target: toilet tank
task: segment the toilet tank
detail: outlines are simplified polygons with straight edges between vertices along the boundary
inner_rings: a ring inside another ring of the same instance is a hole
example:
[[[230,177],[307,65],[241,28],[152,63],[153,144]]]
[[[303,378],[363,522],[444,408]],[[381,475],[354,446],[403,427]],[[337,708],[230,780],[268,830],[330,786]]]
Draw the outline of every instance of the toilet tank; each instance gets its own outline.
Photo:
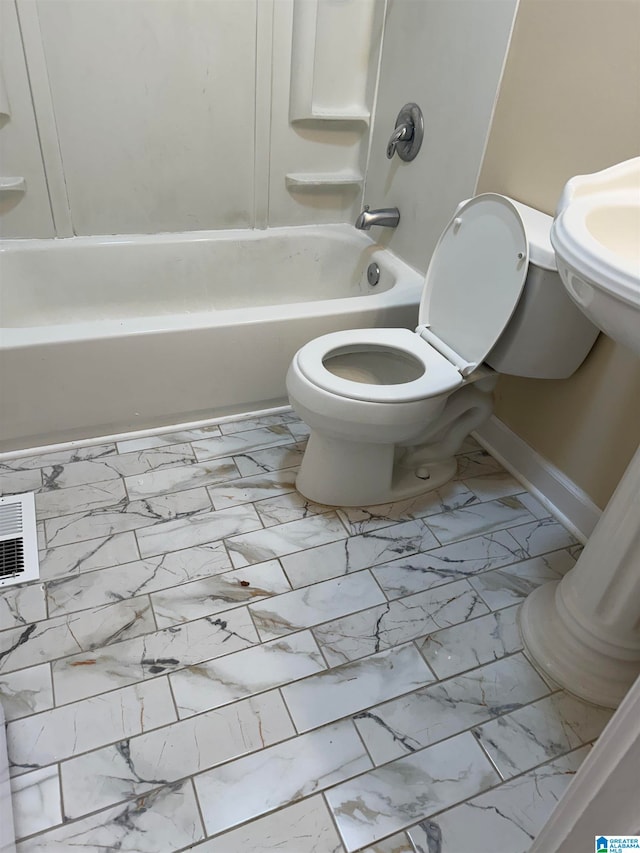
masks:
[[[570,299],[558,274],[554,252],[549,239],[552,217],[518,202],[512,201],[522,218],[529,245],[529,267],[520,299],[509,322],[497,342],[484,361],[500,373],[535,378],[557,379],[570,377],[584,360],[594,343],[599,331]]]

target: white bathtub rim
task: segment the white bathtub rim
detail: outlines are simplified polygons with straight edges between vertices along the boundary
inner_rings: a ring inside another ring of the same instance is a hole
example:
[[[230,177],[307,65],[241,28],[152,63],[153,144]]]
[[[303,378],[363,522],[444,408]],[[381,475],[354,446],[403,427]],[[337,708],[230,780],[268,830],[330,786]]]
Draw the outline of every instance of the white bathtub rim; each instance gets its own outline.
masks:
[[[338,312],[342,317],[357,314],[375,307],[408,306],[418,303],[423,280],[408,280],[398,279],[392,287],[385,291],[356,296],[347,296],[336,299],[328,299],[201,312],[123,318],[38,326],[10,326],[0,327],[0,350],[17,348],[42,344],[89,340],[103,340],[125,336],[132,336],[185,330],[194,331],[226,326],[232,326],[244,329],[249,337],[252,325],[270,321],[294,320],[300,318],[301,310],[304,317],[323,318],[333,316],[339,304],[340,308]]]
[[[267,239],[272,236],[314,236],[326,234],[346,242],[362,243],[363,247],[376,246],[376,241],[368,234],[346,222],[329,224],[278,226],[261,229],[248,228],[155,233],[144,234],[84,235],[68,237],[42,238],[18,238],[0,239],[0,255],[6,251],[43,250],[69,250],[75,247],[106,245],[146,245],[222,241],[241,241]]]
[[[194,421],[183,422],[80,439],[30,447],[18,450],[0,452],[0,463],[37,455],[132,440],[190,430],[203,429],[232,421],[236,422],[266,416],[292,413],[292,408],[289,404],[215,417]]]

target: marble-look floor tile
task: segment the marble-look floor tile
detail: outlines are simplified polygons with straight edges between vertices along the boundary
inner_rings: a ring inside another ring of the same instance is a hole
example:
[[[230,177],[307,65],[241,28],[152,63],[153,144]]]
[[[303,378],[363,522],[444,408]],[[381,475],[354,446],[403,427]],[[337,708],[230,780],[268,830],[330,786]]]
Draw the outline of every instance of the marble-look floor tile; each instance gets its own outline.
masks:
[[[233,607],[273,597],[289,591],[291,588],[278,561],[274,560],[252,566],[165,589],[150,595],[158,628],[163,628],[180,623],[194,620]]]
[[[108,850],[131,851],[137,853],[171,853],[184,849],[205,838],[191,782],[187,780],[176,784],[162,786],[145,795],[111,809],[94,814],[82,820],[66,823],[63,826],[21,842],[18,846],[17,853],[48,853],[55,851],[66,853],[71,850],[87,853],[104,853]]]
[[[375,567],[372,572],[388,598],[393,599],[473,575],[486,570],[510,564],[521,559],[520,550],[506,531],[498,531],[486,536],[476,537],[451,544]]]
[[[291,491],[287,493],[257,501],[255,507],[265,527],[269,527],[317,515],[333,512],[334,507],[316,503],[305,498],[296,491]]]
[[[515,606],[492,613],[461,624],[433,632],[417,643],[419,650],[438,677],[442,679],[506,656],[520,650],[522,646],[517,620],[519,607]]]
[[[558,581],[566,571],[574,565],[575,561],[565,549],[537,557],[503,568],[483,573],[469,580],[473,587],[479,592],[483,599],[492,610],[497,610],[523,601],[533,589],[548,581]]]
[[[138,452],[150,449],[161,448],[208,438],[220,435],[220,428],[216,425],[182,430],[123,440],[117,442],[118,452],[124,455],[133,452]]]
[[[39,551],[45,550],[46,546],[46,541],[45,526],[44,521],[36,521],[36,525],[37,545]]]
[[[576,540],[571,533],[553,518],[547,518],[527,524],[510,527],[509,532],[521,547],[523,558],[537,556],[549,552],[569,547],[576,544]]]
[[[440,488],[416,497],[392,503],[360,508],[343,508],[337,511],[350,533],[355,535],[386,527],[390,524],[430,516],[478,502],[473,493],[462,483],[453,481]]]
[[[516,495],[520,496],[524,488],[521,483],[506,471],[503,470],[481,476],[471,477],[464,479],[464,485],[482,501],[489,501],[512,495]]]
[[[551,814],[588,752],[589,747],[584,747],[567,755],[448,810],[411,828],[409,834],[417,853],[461,853],[466,850],[475,853],[508,853],[528,853],[533,841]]]
[[[323,798],[318,795],[297,803],[204,842],[193,849],[195,853],[343,853],[343,847]]]
[[[347,533],[340,521],[334,513],[324,515],[314,516],[227,538],[225,543],[235,567],[240,567],[290,554],[294,552],[328,543],[346,539]]]
[[[456,457],[458,467],[456,479],[463,480],[480,476],[485,476],[489,474],[500,472],[504,470],[498,461],[492,457],[489,453],[482,449],[470,452],[459,454]]]
[[[359,658],[422,636],[429,631],[459,623],[488,612],[488,608],[467,581],[463,580],[367,609],[314,628],[314,634],[330,666]]]
[[[15,835],[17,839],[45,830],[62,823],[60,792],[60,785],[57,765],[27,773],[11,780],[11,794],[13,810]]]
[[[294,588],[303,586],[343,575],[436,547],[440,544],[422,520],[416,520],[398,524],[333,543],[283,557],[282,564]]]
[[[295,421],[288,424],[289,429],[296,440],[297,441],[305,440],[309,437],[311,430],[307,424],[301,421]]]
[[[309,627],[363,608],[370,607],[386,600],[369,572],[366,571],[316,584],[281,595],[271,601],[249,607],[262,640],[273,639]]]
[[[0,676],[0,701],[7,722],[29,716],[50,709],[53,705],[53,694],[50,664],[47,663],[5,674]]]
[[[472,505],[466,508],[452,511],[428,518],[426,523],[442,545],[474,536],[483,535],[529,521],[534,518],[516,497],[507,497],[498,500]]]
[[[126,799],[139,796],[159,785],[171,785],[178,780],[291,737],[294,731],[279,693],[275,691],[226,706],[132,738],[128,738],[110,746],[78,756],[60,765],[66,819],[77,817]]]
[[[44,584],[50,616],[66,613],[113,602],[171,587],[177,596],[180,584],[228,571],[232,566],[223,543],[213,543],[207,546],[198,546],[120,565],[105,570],[85,572],[55,579]]]
[[[62,767],[71,821],[53,826],[45,802],[27,812],[31,837],[19,841],[19,850],[104,850],[233,852],[346,853],[320,790],[374,769],[363,736],[381,772],[415,759],[409,784],[391,784],[381,829],[367,796],[358,799],[349,816],[361,830],[358,853],[416,853],[404,829],[410,826],[417,847],[420,829],[463,807],[437,800],[448,788],[480,801],[472,784],[480,765],[495,779],[499,776],[481,732],[544,702],[557,687],[540,678],[518,652],[517,601],[542,570],[558,574],[578,556],[577,542],[471,438],[459,449],[457,477],[437,492],[379,507],[336,509],[305,501],[294,488],[309,429],[289,410],[119,442],[50,452],[0,463],[0,480],[37,488],[44,511],[59,513],[37,523],[45,599],[39,584],[0,592],[0,691],[10,725],[14,781],[39,793],[34,774],[43,772],[58,791],[57,768]],[[534,732],[533,760],[570,749],[575,738],[542,731],[536,716],[521,734],[495,742],[509,760],[525,762],[525,734]],[[453,772],[430,787],[423,779],[433,771],[432,750],[458,744],[463,736],[472,743],[469,778],[459,782],[462,755],[453,760]],[[277,743],[249,709],[242,721],[229,717],[236,709],[265,701],[272,696],[283,729]],[[212,781],[203,811],[215,838],[205,838],[192,781],[179,781],[196,772]],[[428,853],[463,853],[439,842],[435,828]],[[113,505],[93,506],[100,489],[115,489]],[[437,791],[425,810],[421,794],[430,788]],[[294,725],[322,727],[296,735]],[[143,614],[135,613],[136,601],[146,603]],[[590,730],[577,721],[581,738]],[[203,721],[217,714],[218,726]],[[294,721],[282,693],[294,707]]]
[[[215,660],[193,665],[177,671],[170,676],[171,683],[179,716],[183,718],[289,683],[324,670],[326,666],[319,650],[310,632],[306,631],[255,646]]]
[[[557,757],[597,738],[612,715],[613,711],[591,705],[563,692],[559,692],[526,707],[474,729],[474,735],[505,779],[518,775],[541,763]]]
[[[126,477],[125,482],[128,494],[131,500],[141,499],[202,486],[206,487],[237,478],[238,472],[234,462],[231,458],[222,458],[205,463],[197,463],[153,470],[143,474]]]
[[[36,469],[57,465],[65,465],[78,461],[100,459],[116,454],[116,446],[112,442],[98,445],[90,445],[82,447],[72,446],[63,450],[47,452],[30,456],[17,457],[11,460],[6,460],[0,463],[0,470],[5,471],[16,470],[14,471]]]
[[[234,419],[220,423],[219,427],[220,431],[223,435],[229,435],[250,430],[261,428],[285,425],[288,427],[292,424],[299,425],[300,421],[294,413],[292,411],[279,413],[255,416],[247,418],[243,417]]]
[[[297,442],[293,444],[283,445],[255,451],[235,454],[233,458],[242,477],[253,476],[288,468],[297,467],[301,464],[306,444],[305,442]]]
[[[40,469],[18,471],[6,470],[0,463],[0,496],[4,496],[18,494],[26,492],[38,491],[42,485],[42,477]]]
[[[74,655],[55,662],[52,667],[55,694],[57,703],[73,702],[110,690],[138,682],[225,654],[240,650],[258,642],[258,637],[246,607],[241,607],[230,611],[152,633],[110,646],[93,650],[88,654]]]
[[[490,664],[449,680],[423,688],[412,693],[355,715],[354,720],[374,763],[378,765],[413,752],[538,699],[549,693],[549,688],[522,655],[515,656]]]
[[[415,853],[413,846],[407,834],[403,832],[378,842],[362,850],[361,853]]]
[[[210,543],[237,534],[263,528],[252,504],[218,511],[206,510],[165,521],[137,530],[136,537],[142,558],[161,554],[167,551],[181,549]]]
[[[285,425],[280,424],[273,426],[244,431],[197,441],[192,443],[197,460],[204,461],[218,457],[248,453],[283,444],[293,443],[293,437]]]
[[[190,444],[180,444],[158,450],[143,450],[131,453],[110,455],[101,459],[80,461],[64,465],[60,464],[42,468],[44,490],[58,489],[116,479],[139,474],[176,465],[187,465],[196,461]]]
[[[30,623],[45,619],[47,615],[44,593],[40,584],[33,584],[16,586],[0,589],[0,631],[16,627],[26,626]]]
[[[411,643],[369,657],[359,661],[328,670],[282,688],[282,692],[297,730],[303,732],[352,714],[362,709],[415,689],[433,681],[433,675]]]
[[[52,764],[89,750],[174,722],[177,718],[167,678],[158,678],[58,708],[24,719],[9,723],[7,730],[7,741],[11,774],[15,775]]]
[[[330,789],[326,797],[348,851],[354,851],[381,838],[408,827],[434,813],[485,790],[498,782],[499,778],[475,743],[471,734],[467,732],[405,757]]]
[[[43,582],[63,577],[67,578],[79,574],[135,561],[140,559],[134,532],[126,532],[50,548],[42,549],[39,554],[40,576]]]
[[[206,489],[200,488],[139,501],[131,501],[123,500],[117,507],[106,507],[49,519],[45,523],[48,546],[53,547],[98,538],[168,522],[169,520],[184,521],[193,515],[202,511],[210,510],[211,505]],[[182,547],[174,544],[173,549]],[[172,550],[171,546],[162,550]]]
[[[195,787],[201,807],[207,833],[213,835],[320,791],[327,787],[371,768],[371,763],[351,722],[343,721],[261,751],[201,774],[195,778]]]
[[[104,507],[113,507],[126,501],[126,494],[123,482],[119,479],[106,481],[94,484],[88,484],[42,492],[36,496],[36,515],[38,519],[51,519],[60,516],[68,516],[81,510],[85,512]]]
[[[155,630],[155,625],[149,599],[143,596],[106,606],[41,621],[27,626],[0,632],[0,672],[8,672],[114,643]]]
[[[217,486],[209,487],[208,491],[214,508],[218,510],[245,503],[278,496],[295,491],[295,481],[298,469],[290,468],[232,480]]]

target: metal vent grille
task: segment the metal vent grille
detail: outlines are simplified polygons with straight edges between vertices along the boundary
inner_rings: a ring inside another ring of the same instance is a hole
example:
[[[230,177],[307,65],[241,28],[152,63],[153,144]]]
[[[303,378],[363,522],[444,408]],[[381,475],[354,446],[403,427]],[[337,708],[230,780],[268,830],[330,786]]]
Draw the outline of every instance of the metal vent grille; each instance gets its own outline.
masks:
[[[22,538],[17,538],[0,542],[0,578],[14,577],[17,574],[22,574],[24,571],[24,550]]]
[[[38,579],[39,573],[34,493],[14,496],[0,497],[0,587]]]

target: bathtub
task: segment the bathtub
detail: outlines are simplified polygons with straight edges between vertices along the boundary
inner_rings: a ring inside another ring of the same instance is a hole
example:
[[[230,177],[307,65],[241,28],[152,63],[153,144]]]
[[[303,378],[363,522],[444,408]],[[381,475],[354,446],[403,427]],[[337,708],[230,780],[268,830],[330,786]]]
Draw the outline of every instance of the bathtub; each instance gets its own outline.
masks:
[[[423,277],[364,234],[347,225],[336,225],[137,236],[3,241],[0,252],[0,452],[262,409],[286,403],[285,376],[291,357],[302,344],[323,333],[353,327],[415,327]],[[367,284],[367,267],[374,261],[381,267],[377,286]]]

